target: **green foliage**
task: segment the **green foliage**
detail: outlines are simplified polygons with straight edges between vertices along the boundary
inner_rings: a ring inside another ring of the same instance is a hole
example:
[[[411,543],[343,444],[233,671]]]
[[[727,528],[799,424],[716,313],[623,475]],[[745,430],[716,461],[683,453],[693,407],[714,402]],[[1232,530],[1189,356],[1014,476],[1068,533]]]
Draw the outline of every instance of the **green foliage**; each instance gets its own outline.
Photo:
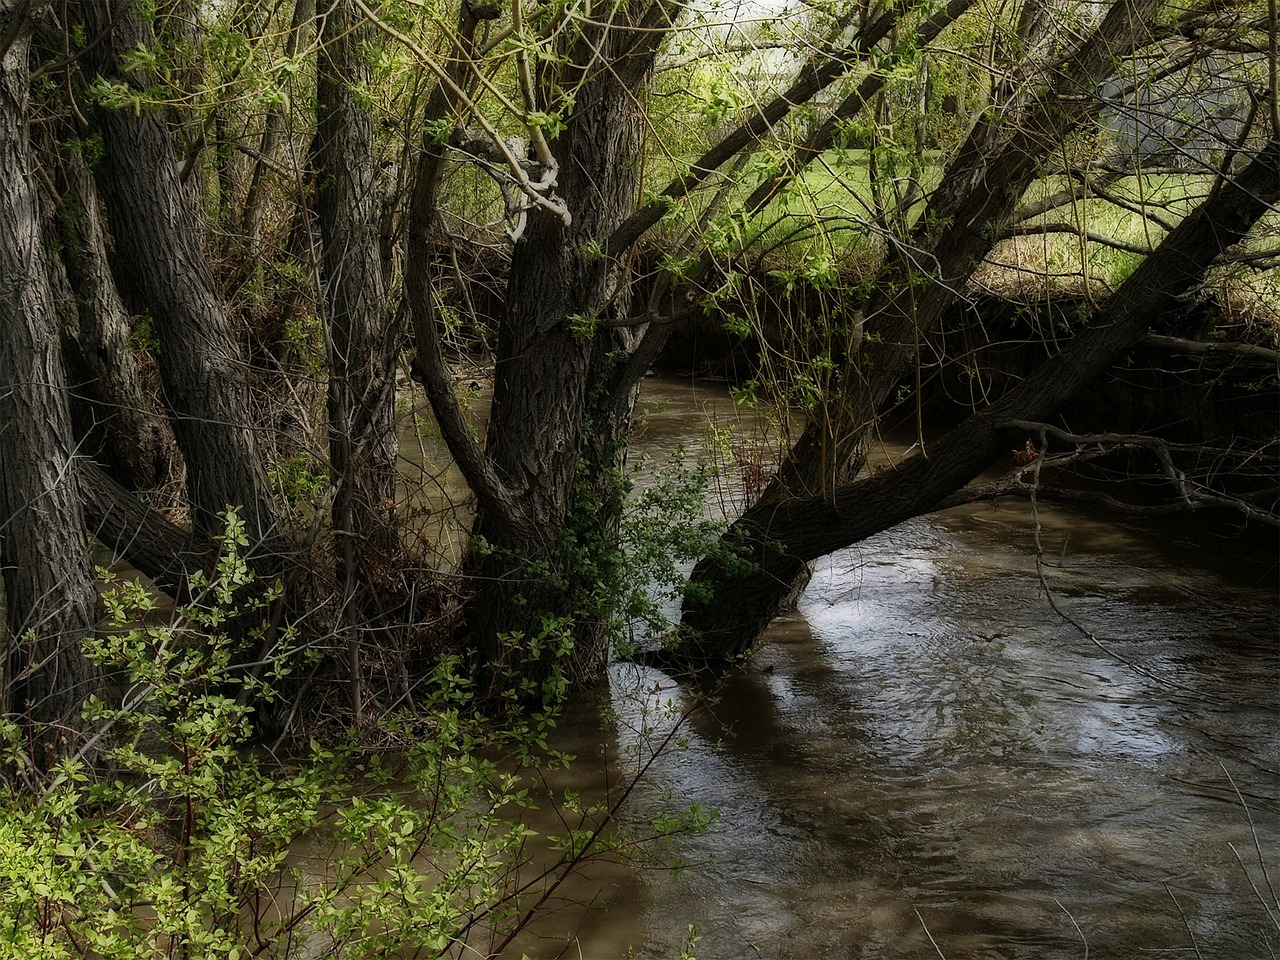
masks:
[[[714,467],[703,460],[691,468],[682,465],[683,451],[679,451],[657,473],[656,478],[628,503],[622,526],[622,549],[625,560],[616,589],[621,600],[626,631],[618,640],[627,648],[639,638],[657,635],[669,629],[690,566],[699,558],[714,550],[726,524],[709,516],[707,494],[714,476]]]
[[[690,924],[687,929],[684,944],[679,956],[679,960],[696,960],[695,950],[701,938],[695,925]]]
[[[312,503],[323,493],[328,484],[327,476],[317,468],[315,461],[308,454],[298,453],[274,466],[269,473],[269,478],[276,495],[287,504],[296,505]]]
[[[278,591],[258,589],[241,553],[247,538],[237,513],[229,511],[215,571],[195,583],[201,601],[162,621],[149,594],[135,583],[116,583],[104,596],[110,630],[86,643],[87,654],[118,683],[111,700],[91,698],[83,709],[109,745],[97,766],[75,757],[60,764],[43,794],[33,797],[11,786],[0,791],[0,958],[283,957],[305,952],[344,957],[437,954],[462,945],[471,929],[510,930],[529,917],[509,891],[533,833],[518,814],[533,804],[523,770],[555,768],[568,760],[547,747],[553,711],[502,729],[475,713],[472,687],[458,657],[444,657],[421,692],[414,722],[388,728],[406,746],[392,755],[368,750],[357,742],[327,747],[315,741],[291,763],[281,764],[250,745],[255,706],[272,702],[280,682],[303,660],[293,631],[247,626],[263,617]],[[607,806],[584,814],[548,845],[562,854],[550,865],[552,877],[606,847],[605,825],[615,811]],[[21,731],[0,723],[0,745],[10,763],[21,763]],[[538,641],[553,660],[563,654],[564,623],[550,623]]]
[[[131,345],[135,351],[148,353],[154,356],[158,356],[161,349],[161,344],[156,330],[154,321],[150,314],[144,314],[135,318],[130,335]]]
[[[574,336],[584,340],[589,340],[593,338],[598,328],[598,321],[596,317],[585,314],[572,314],[565,319],[570,331]]]

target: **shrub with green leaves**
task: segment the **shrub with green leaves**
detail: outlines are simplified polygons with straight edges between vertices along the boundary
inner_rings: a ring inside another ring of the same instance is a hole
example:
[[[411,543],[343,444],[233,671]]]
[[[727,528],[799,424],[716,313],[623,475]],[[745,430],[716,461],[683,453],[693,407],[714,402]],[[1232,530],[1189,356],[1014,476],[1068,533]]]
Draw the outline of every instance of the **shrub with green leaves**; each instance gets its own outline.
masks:
[[[11,785],[0,791],[0,959],[82,957],[351,957],[461,954],[478,930],[499,943],[530,917],[515,872],[529,866],[526,850],[534,833],[519,816],[532,803],[527,774],[568,762],[547,746],[552,715],[496,726],[478,714],[459,658],[444,658],[419,696],[414,716],[380,730],[395,750],[374,750],[363,737],[335,746],[314,742],[287,762],[251,744],[253,705],[270,701],[281,678],[306,658],[291,630],[269,630],[265,611],[277,592],[257,586],[240,553],[246,541],[241,520],[229,510],[216,571],[196,584],[199,601],[158,622],[153,599],[135,583],[119,582],[105,596],[111,628],[87,643],[88,653],[115,685],[113,695],[87,701],[84,713],[98,731],[97,758],[64,760],[38,796]],[[546,838],[559,857],[537,867],[537,897],[596,850],[608,850],[611,835],[601,828],[617,811],[607,804],[588,820],[574,818],[569,843]],[[21,734],[12,724],[0,726],[7,763],[21,764]]]

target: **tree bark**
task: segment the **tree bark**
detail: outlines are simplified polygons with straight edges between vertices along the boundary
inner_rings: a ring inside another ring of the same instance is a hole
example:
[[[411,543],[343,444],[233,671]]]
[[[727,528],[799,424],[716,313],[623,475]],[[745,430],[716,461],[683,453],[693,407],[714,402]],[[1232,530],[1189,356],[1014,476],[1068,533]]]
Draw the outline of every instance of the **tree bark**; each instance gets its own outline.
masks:
[[[746,511],[741,526],[753,549],[744,559],[751,570],[704,561],[701,582],[713,586],[707,600],[686,603],[684,625],[689,631],[673,650],[657,653],[654,661],[682,669],[722,670],[746,654],[775,613],[773,585],[791,575],[795,563],[804,564],[928,511],[972,479],[1025,436],[1005,425],[1010,420],[1045,421],[1054,415],[1140,342],[1153,322],[1176,306],[1176,300],[1201,282],[1207,269],[1226,248],[1240,241],[1280,197],[1280,139],[1273,138],[1237,177],[1222,181],[1206,201],[1190,214],[1118,289],[1102,310],[1060,355],[1046,362],[1009,394],[955,428],[922,453],[882,473],[836,487],[832,494],[793,498]]]
[[[136,293],[153,319],[159,340],[159,365],[166,401],[174,417],[176,437],[185,459],[193,527],[206,538],[222,528],[218,515],[229,506],[239,507],[260,566],[268,554],[278,553],[280,532],[265,477],[263,459],[249,400],[248,371],[240,344],[200,242],[202,231],[188,193],[180,185],[168,129],[159,112],[143,108],[136,111],[101,109],[95,115],[105,143],[105,155],[97,172],[116,246],[115,271],[128,277],[125,286]],[[93,0],[80,7],[91,41],[101,35],[106,39],[87,50],[87,58],[106,79],[144,92],[149,78],[125,73],[120,60],[130,51],[155,41],[136,0]]]
[[[51,280],[63,303],[62,349],[72,398],[73,423],[83,454],[101,460],[120,483],[133,490],[147,490],[168,482],[178,469],[176,441],[156,394],[147,385],[132,340],[131,325],[110,270],[96,188],[81,153],[72,146],[55,158],[46,153],[46,163],[58,172],[62,194],[57,211],[60,263],[50,262]]]
[[[34,189],[34,167],[27,118],[31,19],[48,4],[0,0],[0,35],[11,39],[0,60],[0,232],[0,409],[0,548],[10,641],[4,652],[0,713],[15,713],[25,721],[33,761],[41,769],[72,748],[80,723],[78,706],[91,689],[92,671],[80,648],[81,639],[94,627],[96,596],[73,462],[74,450],[59,341],[58,316],[46,274],[47,266]]]
[[[350,612],[360,621],[349,637],[349,664],[353,710],[359,723],[361,711],[359,633],[366,623],[376,622],[390,590],[400,539],[395,507],[397,439],[395,434],[396,360],[399,340],[385,297],[380,249],[379,195],[375,177],[372,120],[369,110],[358,101],[357,90],[370,82],[371,72],[363,50],[372,37],[351,0],[329,0],[323,11],[322,49],[318,73],[317,180],[329,368],[328,401],[331,470],[337,491],[332,512],[340,583],[355,609]]]
[[[181,602],[188,599],[189,575],[206,568],[211,560],[207,543],[195,543],[191,533],[168,521],[111,477],[101,466],[86,459],[77,459],[76,466],[85,519],[89,534],[110,549],[114,555],[131,564],[152,580],[159,589]]]
[[[519,662],[550,622],[568,625],[574,648],[561,662],[572,682],[597,679],[607,659],[622,498],[622,457],[641,370],[617,380],[642,331],[610,326],[610,322],[628,319],[631,301],[629,263],[602,252],[610,237],[638,205],[643,130],[639,91],[647,80],[656,48],[652,35],[631,32],[646,16],[663,18],[660,5],[630,13],[638,19],[598,28],[567,51],[572,71],[599,70],[579,88],[565,129],[554,143],[561,162],[558,192],[573,217],[569,224],[541,208],[530,211],[528,229],[513,251],[507,298],[508,314],[500,330],[493,402],[487,439],[487,456],[505,485],[518,493],[529,530],[514,529],[482,512],[476,531],[489,550],[480,563],[480,594],[474,606],[472,633],[484,658],[499,663]],[[524,662],[520,668],[524,676],[541,674],[544,664]],[[524,649],[505,648],[503,642],[509,635],[523,639]],[[591,65],[602,61],[611,65],[606,71]]]
[[[329,393],[328,402],[331,465],[338,491],[333,510],[334,524],[354,549],[341,549],[345,570],[369,583],[385,576],[400,547],[394,502],[396,482],[395,359],[399,343],[385,297],[379,245],[380,211],[374,166],[372,116],[357,100],[356,89],[369,81],[371,71],[361,52],[371,35],[350,0],[336,0],[325,12],[319,83],[317,154],[320,231],[323,245],[322,276],[328,313]]]
[[[479,589],[470,609],[470,635],[478,667],[499,685],[544,680],[558,663],[573,682],[597,678],[607,650],[601,625],[607,617],[597,585],[617,550],[616,500],[622,436],[645,364],[627,362],[638,336],[609,327],[608,321],[625,318],[629,303],[628,264],[603,252],[609,237],[637,206],[640,153],[639,96],[676,5],[657,2],[614,11],[614,22],[592,24],[564,47],[556,65],[542,64],[537,83],[522,84],[530,110],[554,109],[548,101],[560,90],[575,91],[553,150],[559,162],[555,192],[570,215],[569,222],[537,205],[527,210],[527,227],[515,246],[507,293],[508,313],[499,330],[493,407],[484,448],[474,440],[450,381],[431,284],[431,232],[444,149],[437,139],[427,138],[420,156],[410,218],[406,277],[417,351],[413,372],[425,387],[447,445],[477,498],[476,549],[469,564]],[[454,88],[466,88],[477,23],[487,8],[463,1],[448,68],[451,84],[439,84],[427,107],[428,120],[457,122],[467,117]],[[536,648],[549,625],[558,641],[567,633],[578,641],[571,652]]]

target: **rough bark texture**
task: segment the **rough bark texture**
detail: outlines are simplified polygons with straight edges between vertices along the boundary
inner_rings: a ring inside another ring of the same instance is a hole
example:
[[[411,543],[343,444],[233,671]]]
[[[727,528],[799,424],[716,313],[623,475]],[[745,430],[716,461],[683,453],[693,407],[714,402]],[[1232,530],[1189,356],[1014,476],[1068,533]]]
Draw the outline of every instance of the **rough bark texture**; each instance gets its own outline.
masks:
[[[194,543],[191,533],[171,523],[112,478],[102,467],[86,459],[77,459],[76,464],[85,520],[92,535],[110,549],[114,555],[134,566],[153,581],[156,586],[178,600],[186,600],[189,575],[206,567],[210,561],[207,543]]]
[[[355,577],[368,586],[386,575],[400,545],[394,503],[396,482],[395,357],[399,343],[385,299],[379,248],[379,199],[374,168],[372,118],[354,91],[369,80],[371,71],[361,52],[370,35],[351,0],[340,0],[326,6],[318,92],[317,170],[324,292],[328,313],[329,394],[328,401],[331,466],[338,492],[333,506],[334,529],[345,535],[339,547],[343,578]]]
[[[83,454],[102,461],[121,484],[135,490],[151,489],[169,481],[180,466],[173,432],[153,390],[148,389],[134,346],[129,318],[117,290],[109,266],[96,188],[79,150],[70,147],[56,161],[62,193],[58,210],[60,263],[51,263],[51,278],[62,302],[62,346],[71,396],[75,431]]]
[[[331,472],[336,489],[332,513],[338,578],[353,626],[346,639],[351,704],[357,723],[362,715],[361,632],[379,623],[389,611],[394,565],[401,548],[396,516],[395,358],[399,345],[385,298],[380,249],[379,205],[370,111],[358,100],[357,89],[370,83],[371,73],[364,53],[371,36],[352,0],[326,0],[322,6],[322,45],[318,70],[316,156],[328,366],[328,426]]]
[[[674,651],[657,655],[657,662],[680,667],[722,669],[746,653],[777,610],[768,586],[792,575],[794,568],[929,510],[978,474],[1025,435],[1001,426],[1008,420],[1043,421],[1051,417],[1142,340],[1151,324],[1175,307],[1178,297],[1196,286],[1220,253],[1243,237],[1280,196],[1280,140],[1273,139],[1236,178],[1227,180],[1173,231],[1116,292],[1097,316],[1060,356],[1051,359],[1006,396],[952,430],[922,454],[876,476],[838,486],[830,495],[793,498],[744,515],[744,527],[753,549],[746,558],[756,569],[736,573],[723,565],[704,581],[715,587],[705,601],[686,604],[685,623],[691,632]]]
[[[754,540],[759,517],[768,516],[794,498],[820,496],[855,478],[865,463],[865,440],[879,410],[919,357],[921,345],[928,340],[995,242],[999,225],[1010,216],[1046,157],[1074,130],[1098,115],[1105,102],[1096,90],[1116,70],[1116,61],[1153,40],[1154,0],[1119,0],[1046,88],[980,120],[949,167],[912,234],[890,256],[863,311],[865,329],[875,335],[852,350],[833,391],[813,416],[757,504],[726,533],[723,545],[737,551],[744,543],[751,552],[767,548]],[[794,557],[771,566],[769,575],[753,577],[753,602],[760,628],[789,605],[807,581],[808,564]],[[722,552],[699,563],[692,575],[684,622],[691,628],[718,630],[708,612],[723,606],[713,594],[727,585]]]
[[[32,182],[34,171],[26,116],[29,70],[30,10],[11,0],[0,0],[0,35],[14,37],[0,62],[0,225],[0,449],[0,555],[11,640],[4,652],[0,713],[15,713],[27,722],[33,758],[41,768],[66,749],[77,733],[79,703],[90,690],[91,672],[79,642],[94,625],[95,591],[73,463],[74,452],[59,343],[58,318],[46,274],[47,266]]]
[[[629,425],[635,382],[614,382],[636,338],[606,324],[627,317],[630,304],[628,265],[601,254],[605,242],[637,205],[642,147],[641,109],[636,93],[652,66],[651,36],[602,27],[568,50],[571,72],[595,72],[579,89],[566,129],[553,144],[561,163],[558,192],[573,217],[569,226],[542,209],[530,211],[528,229],[513,252],[507,299],[509,312],[500,330],[487,455],[501,481],[516,494],[529,528],[517,529],[483,513],[476,530],[491,549],[479,566],[481,590],[474,608],[473,635],[485,660],[499,661],[520,655],[501,648],[503,635],[538,636],[548,618],[575,618],[570,672],[577,681],[598,677],[607,655],[608,598],[597,594],[599,581],[606,592],[616,555],[622,433]],[[543,88],[578,79],[542,77]]]
[[[159,363],[166,401],[174,418],[176,436],[186,462],[193,527],[205,537],[221,528],[218,514],[229,506],[239,507],[259,557],[273,551],[278,533],[250,408],[247,369],[240,346],[200,242],[202,231],[188,192],[181,187],[168,127],[157,112],[100,109],[95,116],[104,138],[105,154],[97,173],[116,247],[115,269],[152,317],[160,343]],[[153,41],[150,25],[140,16],[140,4],[131,0],[94,0],[80,6],[91,39],[105,34],[105,39],[86,53],[94,68],[110,81],[145,90],[148,78],[124,73],[120,57]]]
[[[538,206],[528,210],[527,228],[515,247],[496,359],[494,403],[485,447],[474,441],[449,377],[430,277],[435,199],[445,152],[438,140],[427,138],[420,157],[409,225],[407,280],[417,353],[413,371],[425,388],[445,440],[478,501],[477,535],[489,548],[471,559],[480,594],[470,608],[471,637],[479,667],[496,667],[495,677],[541,678],[559,658],[573,681],[588,681],[598,676],[606,654],[603,628],[609,603],[594,588],[616,558],[619,443],[650,354],[631,354],[639,337],[609,325],[627,315],[629,264],[604,252],[609,237],[636,207],[641,150],[640,95],[677,4],[658,2],[615,9],[612,23],[592,23],[566,44],[559,62],[544,62],[526,91],[550,99],[558,89],[574,91],[565,128],[550,146],[560,165],[554,190],[571,216],[570,224]],[[493,9],[463,2],[448,64],[449,75],[458,86],[466,87],[478,18],[492,16]],[[572,621],[575,646],[570,656],[529,650],[548,620]],[[465,110],[450,85],[439,85],[425,110],[429,121],[466,122]],[[525,641],[512,649],[502,638],[516,635]]]

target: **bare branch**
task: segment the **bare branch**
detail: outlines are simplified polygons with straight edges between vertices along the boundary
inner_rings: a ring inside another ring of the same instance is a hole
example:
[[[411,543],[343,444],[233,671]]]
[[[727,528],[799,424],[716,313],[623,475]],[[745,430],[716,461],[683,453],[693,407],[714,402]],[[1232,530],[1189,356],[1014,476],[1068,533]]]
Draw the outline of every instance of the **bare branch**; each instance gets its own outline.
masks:
[[[791,87],[759,109],[692,164],[688,173],[673,180],[657,199],[651,201],[631,216],[616,229],[605,246],[606,254],[614,258],[626,252],[669,211],[673,201],[686,196],[706,180],[718,169],[749,145],[760,140],[797,106],[807,103],[819,92],[850,71],[898,24],[899,14],[896,9],[891,9],[863,28],[849,45],[834,51],[826,51],[806,64]]]
[[[1124,242],[1089,229],[1069,223],[1058,222],[1036,225],[1022,225],[1003,231],[998,237],[1003,240],[1021,237],[1045,234],[1069,234],[1099,245],[1122,251],[1146,256],[1152,252],[1150,247]]]

